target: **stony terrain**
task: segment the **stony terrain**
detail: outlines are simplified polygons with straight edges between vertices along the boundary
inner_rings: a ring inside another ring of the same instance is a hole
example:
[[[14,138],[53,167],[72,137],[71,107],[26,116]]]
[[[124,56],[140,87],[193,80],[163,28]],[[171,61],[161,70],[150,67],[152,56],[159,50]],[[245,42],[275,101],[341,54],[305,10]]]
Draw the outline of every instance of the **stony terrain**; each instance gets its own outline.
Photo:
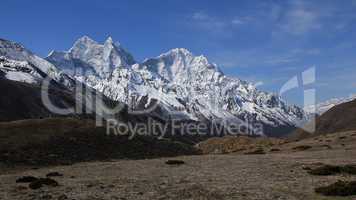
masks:
[[[19,170],[4,172],[0,175],[0,199],[102,199],[243,199],[284,199],[288,200],[299,199],[355,199],[355,197],[324,197],[313,192],[316,187],[332,184],[338,180],[356,180],[356,176],[343,174],[328,176],[314,176],[307,173],[306,168],[314,168],[323,164],[339,165],[356,163],[355,132],[347,132],[321,136],[297,142],[283,144],[274,146],[282,151],[276,152],[270,152],[265,149],[266,154],[254,155],[245,155],[238,152],[230,154],[212,155],[184,156],[173,158],[177,160],[182,160],[186,164],[178,165],[168,165],[164,163],[170,158],[165,158],[142,160],[118,160],[110,162],[99,162],[81,163],[68,166],[63,166],[35,169]],[[51,177],[60,183],[58,187],[45,186],[36,190],[29,189],[27,183],[16,183],[17,179],[23,176],[45,177],[48,172],[60,172],[63,177]],[[309,148],[300,148],[303,146],[309,146]]]

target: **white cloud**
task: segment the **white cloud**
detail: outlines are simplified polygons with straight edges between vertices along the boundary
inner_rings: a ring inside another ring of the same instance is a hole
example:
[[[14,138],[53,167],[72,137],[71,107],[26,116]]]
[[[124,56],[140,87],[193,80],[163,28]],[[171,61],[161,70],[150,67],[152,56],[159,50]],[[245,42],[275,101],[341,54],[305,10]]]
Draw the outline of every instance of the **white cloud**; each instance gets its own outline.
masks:
[[[234,51],[222,51],[216,52],[216,54],[211,58],[220,66],[226,68],[246,68],[255,66],[259,64],[260,62],[256,58],[258,54],[258,49],[244,49],[246,50]]]
[[[210,17],[206,14],[202,12],[195,12],[194,14],[193,12],[192,18],[195,20],[208,20]]]
[[[239,19],[235,18],[237,19],[233,19],[231,23],[235,25],[241,25],[245,23],[243,20]]]
[[[233,36],[234,28],[236,26],[247,24],[252,22],[253,20],[254,19],[250,16],[240,17],[230,18],[226,18],[209,15],[208,13],[202,11],[198,11],[193,13],[188,16],[188,20],[187,23],[192,27],[202,29],[215,36],[223,37],[227,38]]]
[[[296,58],[291,57],[287,56],[288,57],[275,57],[269,58],[263,62],[270,65],[279,65],[283,64],[292,63],[298,61],[298,59]]]
[[[253,20],[252,17],[246,16],[248,17],[235,17],[231,22],[231,24],[236,25],[241,25],[246,24],[252,21]]]
[[[199,28],[208,31],[213,34],[223,36],[229,36],[231,35],[231,31],[229,28],[229,23],[216,17],[211,16],[207,14],[204,12],[199,11],[192,14],[189,18],[188,24],[192,25],[195,28]]]
[[[290,10],[286,13],[286,18],[285,22],[281,25],[282,29],[283,30],[289,33],[296,35],[301,35],[309,32],[313,30],[320,29],[322,26],[320,22],[319,21],[319,16],[317,12],[314,12],[310,10],[308,10],[303,7],[298,5],[298,6]]]
[[[322,52],[321,51],[320,49],[310,49],[305,52],[309,55],[318,55]]]

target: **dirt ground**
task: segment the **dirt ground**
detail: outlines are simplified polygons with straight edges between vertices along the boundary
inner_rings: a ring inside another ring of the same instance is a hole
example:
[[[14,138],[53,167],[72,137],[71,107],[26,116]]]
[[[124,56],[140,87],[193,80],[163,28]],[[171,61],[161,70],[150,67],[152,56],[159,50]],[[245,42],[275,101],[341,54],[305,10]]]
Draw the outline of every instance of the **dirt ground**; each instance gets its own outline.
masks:
[[[245,155],[244,151],[230,154],[219,154],[188,156],[140,160],[116,160],[109,162],[96,162],[80,163],[72,165],[36,169],[30,167],[9,169],[0,167],[0,199],[9,200],[31,200],[50,199],[91,200],[158,199],[162,200],[169,199],[194,199],[202,200],[206,199],[271,200],[296,200],[341,199],[354,200],[356,197],[325,197],[317,194],[313,191],[317,187],[329,185],[339,180],[356,180],[356,175],[313,176],[307,173],[306,168],[313,168],[323,164],[341,165],[348,164],[356,164],[356,132],[345,132],[335,134],[325,135],[290,143],[283,143],[272,146],[259,143],[259,148],[264,148],[265,154],[255,155]],[[18,178],[25,176],[45,177],[48,172],[60,172],[63,177],[52,177],[59,183],[58,187],[45,186],[35,190],[30,189],[28,183],[15,183]],[[174,166],[165,164],[168,159],[183,160],[185,164]],[[274,148],[280,151],[270,151]]]
[[[55,167],[14,172],[0,175],[0,199],[18,200],[33,199],[85,199],[89,200],[102,199],[192,199],[282,199],[290,200],[297,199],[356,199],[351,197],[347,198],[324,197],[314,194],[315,187],[329,184],[341,179],[345,180],[356,179],[352,176],[326,176],[322,177],[309,175],[302,167],[320,164],[345,164],[356,163],[356,149],[339,150],[307,151],[288,153],[279,153],[260,155],[209,155],[178,157],[174,159],[184,160],[185,164],[178,166],[170,166],[165,164],[166,158],[143,160],[120,160],[113,162],[103,162],[81,163],[70,166]],[[57,172],[62,173],[64,177],[54,177],[61,186],[55,187],[46,186],[37,190],[28,189],[28,184],[16,184],[16,179],[22,176],[28,175],[43,177],[49,172]]]

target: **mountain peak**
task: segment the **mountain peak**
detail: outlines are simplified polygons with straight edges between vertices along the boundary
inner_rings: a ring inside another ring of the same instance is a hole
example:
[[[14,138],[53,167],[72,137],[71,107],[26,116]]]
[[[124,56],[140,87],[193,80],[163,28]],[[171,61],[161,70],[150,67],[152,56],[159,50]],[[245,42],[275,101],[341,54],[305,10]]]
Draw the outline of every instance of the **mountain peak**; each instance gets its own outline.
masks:
[[[192,54],[188,49],[182,48],[175,48],[169,51],[171,53],[181,54],[188,55],[192,55]]]
[[[115,43],[113,39],[110,35],[105,41],[103,45],[108,48],[111,49],[116,48],[114,49],[119,49],[121,48],[121,44],[116,42]]]
[[[83,36],[76,41],[87,42],[96,42],[88,36],[86,35]]]
[[[169,56],[173,56],[177,58],[181,58],[187,61],[188,62],[193,61],[197,63],[199,63],[203,65],[211,65],[208,60],[204,55],[196,56],[187,49],[185,48],[174,48],[176,49],[171,49],[171,50],[165,53],[160,55],[159,57],[161,58]]]
[[[46,56],[49,57],[56,56],[56,55],[58,52],[54,50],[51,50],[49,54]]]
[[[79,52],[85,51],[85,49],[91,48],[93,46],[99,45],[98,44],[98,43],[89,37],[88,36],[84,36],[82,37],[77,40],[76,41],[72,47],[69,51],[70,52],[74,52],[72,53]]]
[[[221,72],[220,71],[215,64],[213,64],[209,63],[208,59],[204,55],[196,56],[187,49],[183,48],[176,48],[171,50],[166,53],[161,55],[160,57],[172,56],[179,60],[184,61],[185,65],[187,65],[188,68],[194,66],[208,67],[209,69],[212,65],[217,71]]]
[[[0,37],[0,54],[4,54],[8,53],[6,52],[10,50],[19,51],[24,51],[25,49],[25,48],[22,44],[15,42],[4,39],[1,39]]]
[[[212,77],[217,77],[223,74],[215,64],[211,64],[206,57],[202,55],[196,56],[188,50],[184,48],[176,48],[168,51],[155,58],[150,59],[146,59],[141,65],[151,71],[157,73],[162,77],[170,81],[177,82],[185,82],[190,81],[191,77],[204,77],[209,80]]]
[[[166,56],[173,57],[180,57],[189,58],[193,58],[194,56],[190,51],[184,48],[176,48],[172,49],[167,52],[160,55],[159,57],[168,57]]]
[[[3,56],[9,59],[19,61],[25,61],[34,65],[38,66],[38,70],[39,69],[43,72],[48,74],[51,78],[55,79],[56,77],[59,73],[54,65],[39,57],[34,54],[29,50],[27,50],[24,46],[19,43],[3,39],[0,39],[0,56]]]
[[[122,67],[128,67],[136,63],[133,57],[124,49],[118,44],[115,44],[112,37],[108,37],[105,42],[101,44],[93,40],[87,36],[83,36],[77,40],[73,46],[69,51],[62,53],[58,53],[54,52],[47,57],[47,60],[51,62],[63,70],[66,70],[67,73],[74,74],[71,72],[77,72],[79,67],[85,72],[90,74],[95,75],[101,78],[107,78],[115,68]]]
[[[110,36],[106,39],[105,43],[109,43],[114,44],[114,42],[111,36]]]

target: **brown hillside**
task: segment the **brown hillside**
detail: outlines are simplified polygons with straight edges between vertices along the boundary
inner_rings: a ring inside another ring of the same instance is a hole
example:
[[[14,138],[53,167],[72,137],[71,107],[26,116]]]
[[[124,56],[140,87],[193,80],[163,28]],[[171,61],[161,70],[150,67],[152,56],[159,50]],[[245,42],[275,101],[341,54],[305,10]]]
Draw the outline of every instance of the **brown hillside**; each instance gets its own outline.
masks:
[[[297,130],[291,134],[290,138],[295,139],[300,139],[311,136],[345,131],[356,130],[356,100],[341,104],[334,107],[316,119],[316,130],[314,134],[305,131],[301,129]]]

